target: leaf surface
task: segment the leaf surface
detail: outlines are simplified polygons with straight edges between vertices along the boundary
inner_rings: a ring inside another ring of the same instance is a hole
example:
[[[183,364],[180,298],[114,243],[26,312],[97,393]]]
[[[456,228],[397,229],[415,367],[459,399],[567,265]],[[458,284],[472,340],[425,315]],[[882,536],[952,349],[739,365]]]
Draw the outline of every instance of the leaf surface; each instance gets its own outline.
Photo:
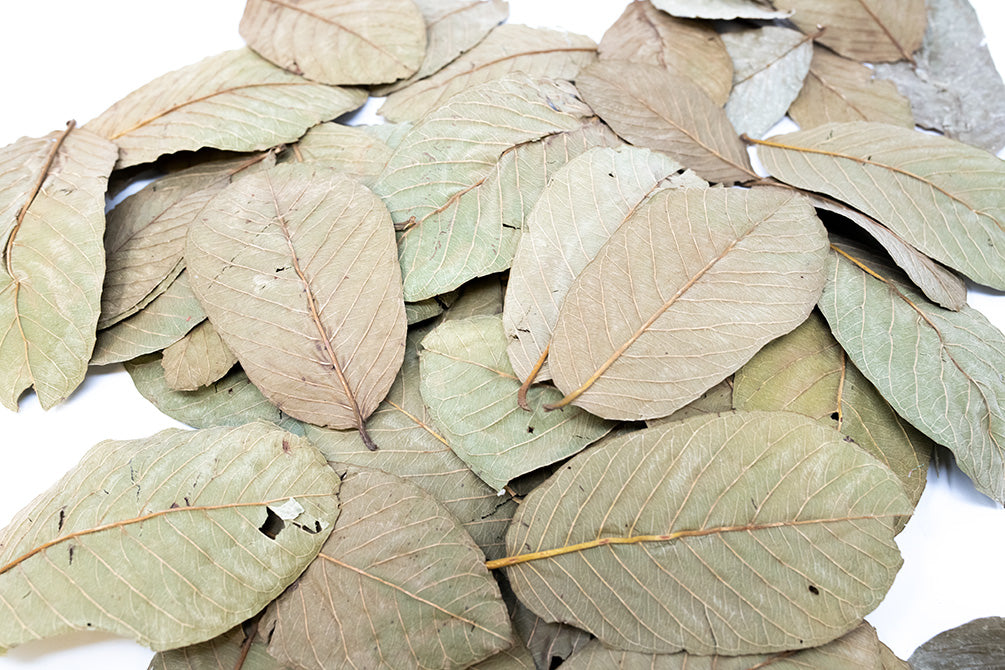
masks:
[[[506,537],[510,557],[489,565],[504,567],[518,597],[543,618],[584,627],[609,647],[631,651],[733,655],[774,652],[823,644],[848,632],[881,601],[902,561],[893,539],[894,516],[911,510],[897,479],[887,468],[835,432],[797,414],[777,412],[742,412],[690,419],[633,433],[578,455],[524,499]]]
[[[566,32],[530,27],[518,24],[504,24],[494,29],[476,46],[432,76],[388,96],[378,113],[390,121],[418,121],[446,103],[454,95],[486,82],[500,79],[521,72],[529,76],[546,77],[558,80],[575,78],[578,72],[595,59],[596,45],[590,38]]]
[[[765,344],[795,327],[807,317],[822,288],[827,244],[825,232],[805,197],[775,189],[667,189],[654,194],[616,232],[572,285],[560,310],[548,354],[555,385],[566,395],[561,404],[573,403],[605,418],[632,420],[655,418],[672,414],[735,371]]]
[[[408,667],[464,668],[511,646],[511,630],[498,587],[484,566],[482,553],[457,522],[441,505],[419,488],[387,473],[347,465],[340,466],[342,510],[335,528],[317,558],[294,585],[268,609],[260,626],[272,632],[269,652],[279,660],[304,668],[358,667],[394,669]]]
[[[117,169],[148,162],[164,154],[207,147],[244,152],[261,150],[298,139],[310,126],[336,117],[363,104],[367,94],[360,89],[337,88],[311,82],[277,68],[246,48],[222,53],[157,78],[127,96],[87,124],[88,129],[114,142],[121,149]]]
[[[652,4],[659,9],[671,15],[686,18],[697,18],[727,20],[740,18],[764,20],[781,19],[788,17],[791,12],[777,11],[768,3],[757,0],[652,0]]]
[[[363,423],[388,391],[402,362],[406,326],[392,226],[385,207],[370,191],[351,178],[316,164],[283,164],[233,183],[209,203],[197,226],[190,227],[186,256],[192,284],[211,322],[263,394],[291,416],[317,425],[357,429],[370,447]]]
[[[355,178],[369,188],[383,169],[392,152],[392,148],[380,138],[359,126],[347,126],[334,122],[327,122],[312,127],[293,147],[296,156],[304,161],[316,161],[326,163]]]
[[[702,89],[688,79],[658,66],[618,61],[600,61],[582,71],[575,81],[584,99],[615,132],[631,144],[665,152],[708,181],[719,182],[744,181],[755,177],[745,150],[724,112]]]
[[[193,431],[167,430],[145,439],[101,442],[57,484],[16,515],[0,536],[0,605],[7,612],[0,619],[0,648],[75,630],[96,629],[127,636],[158,651],[211,639],[256,613],[288,586],[316,555],[337,518],[339,480],[311,444],[273,426],[256,422],[241,427]],[[13,595],[31,593],[28,599]]]
[[[1005,179],[1005,162],[988,153],[956,141],[883,124],[854,122],[826,125],[757,142],[758,155],[768,171],[782,181],[809,190],[825,193],[879,220],[918,250],[982,283],[1005,290],[1005,197],[1000,185]]]
[[[281,664],[269,655],[263,642],[259,640],[250,641],[246,639],[246,634],[239,626],[220,636],[199,644],[161,652],[154,655],[147,670],[236,670],[287,670]],[[242,656],[246,644],[248,648],[246,656]]]
[[[83,380],[94,343],[104,265],[102,238],[105,224],[104,199],[108,176],[118,155],[113,144],[83,129],[75,129],[72,121],[64,132],[54,132],[42,138],[24,138],[0,150],[0,238],[3,242],[0,272],[0,404],[16,412],[22,391],[33,387],[43,408],[48,409],[65,399]]]
[[[1000,662],[1005,655],[1005,617],[985,617],[976,619],[935,636],[916,649],[909,659],[911,668],[915,670],[963,670],[967,668],[992,667]]]
[[[435,425],[446,437],[455,453],[494,490],[501,490],[511,479],[572,455],[609,432],[612,425],[575,408],[567,408],[559,412],[547,412],[540,406],[546,402],[560,400],[560,394],[547,387],[530,387],[530,404],[535,410],[529,413],[517,407],[517,397],[520,381],[513,373],[505,352],[506,340],[500,316],[478,316],[461,321],[445,322],[422,340],[420,390]]]
[[[330,84],[363,85],[389,82],[413,74],[422,62],[426,46],[426,28],[422,15],[413,0],[252,0],[248,0],[238,30],[250,47],[267,60],[284,69],[312,80]],[[373,15],[379,12],[380,20],[374,20]]]
[[[650,2],[630,2],[624,12],[605,33],[598,47],[598,55],[601,60],[618,60],[658,65],[687,77],[704,89],[712,100],[720,105],[726,104],[732,85],[733,64],[722,40],[712,27],[704,23],[676,18],[658,10]]]
[[[827,259],[828,282],[819,303],[836,338],[858,369],[871,381],[894,409],[928,437],[952,450],[961,469],[973,480],[978,490],[1001,503],[1005,500],[1005,386],[998,371],[1005,368],[1005,336],[977,311],[965,306],[958,312],[944,310],[927,302],[894,268],[860,248],[844,244]]]
[[[163,352],[162,362],[165,372],[165,380],[171,388],[181,391],[191,391],[210,384],[222,378],[237,363],[237,359],[224,342],[208,320],[204,320],[177,342],[165,348]]]

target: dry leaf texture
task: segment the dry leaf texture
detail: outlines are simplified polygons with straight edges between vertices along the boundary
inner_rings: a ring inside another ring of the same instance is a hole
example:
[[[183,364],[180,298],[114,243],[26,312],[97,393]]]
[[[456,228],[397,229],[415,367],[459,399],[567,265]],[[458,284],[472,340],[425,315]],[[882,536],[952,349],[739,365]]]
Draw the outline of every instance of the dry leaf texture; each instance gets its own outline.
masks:
[[[162,362],[165,372],[165,380],[172,389],[183,391],[191,391],[210,384],[220,379],[237,363],[237,359],[220,337],[209,321],[205,320],[176,343],[164,348]]]

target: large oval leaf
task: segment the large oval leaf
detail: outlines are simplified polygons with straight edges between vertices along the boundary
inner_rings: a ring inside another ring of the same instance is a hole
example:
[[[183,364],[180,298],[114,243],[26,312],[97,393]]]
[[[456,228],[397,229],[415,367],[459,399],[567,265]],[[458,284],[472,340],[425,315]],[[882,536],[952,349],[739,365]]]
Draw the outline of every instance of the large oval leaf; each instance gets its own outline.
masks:
[[[241,427],[193,431],[167,430],[146,439],[102,442],[87,453],[79,465],[17,515],[0,536],[0,608],[0,649],[73,630],[100,629],[131,637],[157,651],[211,639],[256,613],[288,586],[315,556],[331,530],[338,513],[339,480],[315,448],[302,439],[265,423],[253,423]]]
[[[99,316],[101,285],[104,272],[104,196],[108,177],[117,155],[114,145],[85,130],[75,130],[72,123],[67,130],[36,139],[27,137],[0,150],[0,237],[3,241],[0,277],[0,404],[16,412],[21,393],[33,386],[42,407],[48,409],[65,399],[82,382],[95,340],[95,327]]]
[[[820,645],[845,634],[881,601],[902,561],[893,538],[894,517],[911,511],[895,474],[839,434],[800,415],[781,412],[741,412],[685,420],[611,440],[578,456],[525,498],[507,535],[508,558],[489,565],[504,567],[518,597],[544,619],[562,621],[588,629],[607,645],[624,650],[667,653],[683,650],[699,654],[765,653]]]
[[[668,189],[654,194],[616,232],[571,287],[560,310],[548,356],[555,385],[566,394],[561,404],[572,402],[604,418],[645,419],[669,415],[735,371],[769,341],[794,328],[808,316],[824,283],[822,267],[827,248],[826,234],[808,201],[800,195],[775,189]]]
[[[899,414],[929,437],[952,450],[961,469],[973,480],[978,490],[1005,504],[1005,387],[1000,372],[1005,369],[1005,336],[977,311],[965,306],[958,313],[942,309],[928,302],[903,279],[899,272],[862,248],[845,245],[830,255],[827,266],[828,280],[819,304],[837,340],[855,364]]]
[[[248,0],[240,24],[240,34],[256,52],[280,67],[313,80],[330,84],[363,85],[389,82],[414,74],[422,61],[426,46],[426,24],[415,3],[410,0]],[[379,13],[379,21],[372,15]]]
[[[1005,162],[986,152],[946,138],[918,133],[912,130],[876,123],[853,122],[829,125],[758,141],[758,154],[768,171],[778,179],[799,187],[826,193],[878,219],[916,248],[977,281],[1005,290],[1005,194],[1000,187],[1005,179]]]
[[[210,147],[235,151],[256,151],[296,140],[310,127],[360,106],[366,99],[366,91],[334,87],[314,83],[275,67],[247,48],[222,53],[155,79],[127,96],[87,124],[88,129],[113,141],[120,149],[118,168],[149,162],[164,154]]]
[[[384,668],[464,668],[512,645],[510,626],[498,587],[485,567],[480,550],[445,509],[419,488],[387,473],[351,466],[336,466],[342,481],[342,509],[335,528],[316,559],[296,583],[269,608],[261,624],[264,630],[272,630],[269,652],[279,660],[303,668],[322,670],[333,667]]]
[[[288,415],[317,425],[357,429],[369,445],[363,423],[388,391],[402,362],[406,327],[398,263],[391,220],[379,199],[356,181],[320,165],[288,163],[242,179],[221,192],[206,207],[198,223],[190,228],[186,256],[193,288],[215,328],[239,360],[252,382]]]

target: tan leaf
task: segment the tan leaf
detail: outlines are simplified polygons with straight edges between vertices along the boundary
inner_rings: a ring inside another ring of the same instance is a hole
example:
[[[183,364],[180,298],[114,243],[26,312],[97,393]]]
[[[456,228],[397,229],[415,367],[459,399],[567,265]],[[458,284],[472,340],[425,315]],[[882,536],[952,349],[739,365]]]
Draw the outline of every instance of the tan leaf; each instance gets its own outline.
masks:
[[[162,362],[165,372],[165,380],[171,388],[181,391],[191,391],[210,384],[220,379],[237,363],[237,359],[220,337],[210,322],[205,320],[177,342],[165,348],[163,352]]]

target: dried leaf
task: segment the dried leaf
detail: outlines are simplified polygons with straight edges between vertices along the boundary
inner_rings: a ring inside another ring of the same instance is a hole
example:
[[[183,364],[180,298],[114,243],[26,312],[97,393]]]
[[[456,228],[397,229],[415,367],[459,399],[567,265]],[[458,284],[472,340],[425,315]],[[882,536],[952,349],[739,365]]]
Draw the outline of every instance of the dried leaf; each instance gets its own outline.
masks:
[[[364,85],[390,82],[414,73],[422,61],[426,46],[425,22],[413,0],[252,0],[248,0],[239,27],[240,33],[250,47],[267,60],[288,71],[315,81],[340,85]],[[379,12],[379,21],[373,18]]]
[[[781,27],[768,25],[758,28],[723,33],[722,40],[733,62],[733,88],[725,107],[726,114],[737,132],[761,137],[782,118],[803,87],[813,53],[812,40],[796,31]]]
[[[387,393],[401,364],[406,329],[392,225],[382,202],[358,182],[318,164],[287,164],[242,179],[221,192],[207,206],[197,225],[190,227],[186,256],[193,289],[214,326],[241,363],[250,380],[288,415],[317,425],[357,429],[370,447],[363,423]]]
[[[210,322],[204,320],[180,340],[164,349],[161,363],[165,371],[165,381],[172,389],[180,391],[192,391],[221,379],[237,363],[237,359],[220,337]]]
[[[234,151],[257,151],[296,140],[310,127],[362,105],[366,98],[366,91],[333,87],[311,82],[275,67],[247,48],[222,53],[155,79],[127,96],[87,124],[88,129],[114,142],[121,149],[117,169],[148,162],[164,154],[210,147]]]
[[[654,653],[738,654],[767,653],[824,644],[854,628],[882,599],[902,561],[893,539],[894,515],[909,513],[910,507],[893,472],[835,432],[797,414],[778,412],[743,412],[690,419],[637,432],[585,451],[524,499],[507,535],[508,559],[490,562],[490,567],[504,567],[518,597],[543,618],[581,626],[613,648]]]
[[[826,233],[805,197],[778,189],[667,189],[652,195],[616,232],[572,285],[559,313],[548,355],[555,384],[566,396],[559,405],[573,403],[605,418],[633,420],[655,418],[672,414],[735,371],[769,341],[794,328],[808,316],[825,280],[822,267],[827,247]]]
[[[466,320],[444,322],[422,340],[420,390],[435,425],[446,438],[454,452],[493,489],[499,490],[516,477],[568,457],[606,434],[612,425],[575,408],[548,413],[541,406],[544,402],[560,400],[561,395],[551,388],[531,387],[529,395],[533,412],[528,413],[518,408],[516,395],[521,382],[513,373],[505,352],[506,340],[500,316],[477,316]]]
[[[1005,178],[1005,163],[991,154],[955,141],[884,124],[855,122],[826,125],[757,142],[758,154],[766,169],[778,179],[799,187],[828,194],[877,219],[917,249],[975,280],[999,289],[1005,289],[1005,203],[1000,186]]]
[[[503,275],[490,275],[469,282],[461,287],[454,302],[445,312],[441,321],[461,320],[476,316],[491,316],[503,313],[503,301],[507,280]]]
[[[961,670],[997,667],[1005,656],[1005,617],[985,617],[976,619],[935,636],[916,649],[909,659],[911,668],[915,670]]]
[[[632,144],[666,152],[706,180],[717,182],[735,182],[756,178],[744,148],[723,110],[713,102],[703,90],[688,79],[657,66],[617,61],[600,61],[582,71],[576,80],[577,86],[586,102],[623,138]]]
[[[54,132],[42,138],[25,138],[0,150],[0,239],[4,240],[0,280],[0,404],[16,412],[21,392],[33,386],[42,407],[47,410],[65,399],[82,382],[95,340],[95,326],[99,315],[101,283],[104,272],[104,196],[108,176],[117,157],[114,145],[85,130],[76,130],[72,122],[64,132]]]
[[[216,636],[258,612],[296,578],[317,553],[338,517],[338,478],[310,443],[268,424],[256,423],[241,427],[194,431],[167,430],[146,439],[102,442],[89,451],[79,465],[17,515],[0,536],[0,589],[4,593],[32,593],[32,598],[0,601],[0,649],[74,630],[104,630],[130,637],[156,650],[197,643]],[[303,512],[290,519],[282,519],[276,509],[293,498]]]
[[[809,71],[799,95],[789,108],[789,115],[804,130],[831,122],[869,121],[885,123],[913,128],[914,122],[909,101],[897,91],[897,87],[882,79],[873,78],[873,70],[858,62],[838,55],[821,46],[815,45]]]
[[[586,631],[564,624],[545,621],[525,606],[517,599],[503,573],[499,578],[503,598],[506,603],[515,632],[532,655],[532,667],[540,669],[548,669],[556,667],[577,651],[585,646],[594,638]],[[505,556],[505,551],[500,556]]]
[[[928,303],[893,267],[859,247],[844,244],[831,254],[827,265],[828,281],[819,304],[834,334],[857,368],[870,380],[896,411],[927,436],[952,450],[961,469],[973,480],[978,490],[1000,502],[1005,502],[1005,419],[1005,385],[998,371],[1005,369],[1005,336],[977,311],[965,306],[955,313]]]
[[[423,490],[392,475],[354,466],[340,466],[342,508],[336,526],[319,555],[292,588],[270,606],[260,626],[272,631],[269,652],[279,660],[303,668],[359,667],[396,669],[405,667],[464,668],[512,646],[510,627],[498,587],[484,566],[481,551],[448,512]]]
[[[269,655],[263,642],[259,640],[248,640],[246,634],[241,627],[237,627],[220,636],[203,643],[155,654],[147,670],[236,670],[285,670],[285,666]]]
[[[659,426],[672,421],[677,421],[695,416],[727,412],[734,409],[733,396],[734,376],[729,376],[721,382],[712,387],[700,396],[669,416],[646,421],[647,427]]]
[[[970,3],[963,0],[928,0],[929,21],[920,50],[915,55],[915,67],[905,63],[876,65],[876,76],[893,81],[901,93],[910,99],[916,121],[921,126],[938,130],[951,137],[996,153],[1005,146],[1005,86],[988,49],[978,18]]]
[[[686,18],[698,18],[727,20],[739,18],[766,20],[787,18],[791,12],[781,11],[776,11],[769,3],[758,0],[652,0],[652,4],[659,9],[671,15]]]
[[[313,127],[293,146],[297,160],[324,162],[355,178],[365,186],[370,187],[384,168],[393,151],[383,140],[361,127],[346,126],[335,122],[326,122]]]
[[[629,2],[622,16],[605,33],[598,47],[598,55],[601,60],[619,60],[640,63],[656,64],[688,78],[705,90],[713,101],[720,105],[726,104],[732,85],[733,63],[719,35],[707,24],[675,18],[658,10],[649,1]]]
[[[534,660],[527,648],[521,643],[517,642],[509,649],[502,651],[486,660],[471,667],[471,670],[535,670],[535,665]]]
[[[902,59],[910,60],[912,54],[921,44],[926,24],[925,0],[831,0],[823,3],[818,0],[772,0],[776,8],[792,11],[791,21],[805,34],[814,34],[823,29],[817,41],[848,58],[863,61],[894,61]]]
[[[518,24],[505,24],[494,29],[476,46],[435,74],[387,97],[378,113],[390,121],[417,121],[429,115],[432,111],[445,105],[452,96],[486,82],[508,77],[518,72],[531,76],[547,77],[558,80],[575,78],[578,72],[595,59],[596,45],[589,37],[565,32],[530,27]]]

